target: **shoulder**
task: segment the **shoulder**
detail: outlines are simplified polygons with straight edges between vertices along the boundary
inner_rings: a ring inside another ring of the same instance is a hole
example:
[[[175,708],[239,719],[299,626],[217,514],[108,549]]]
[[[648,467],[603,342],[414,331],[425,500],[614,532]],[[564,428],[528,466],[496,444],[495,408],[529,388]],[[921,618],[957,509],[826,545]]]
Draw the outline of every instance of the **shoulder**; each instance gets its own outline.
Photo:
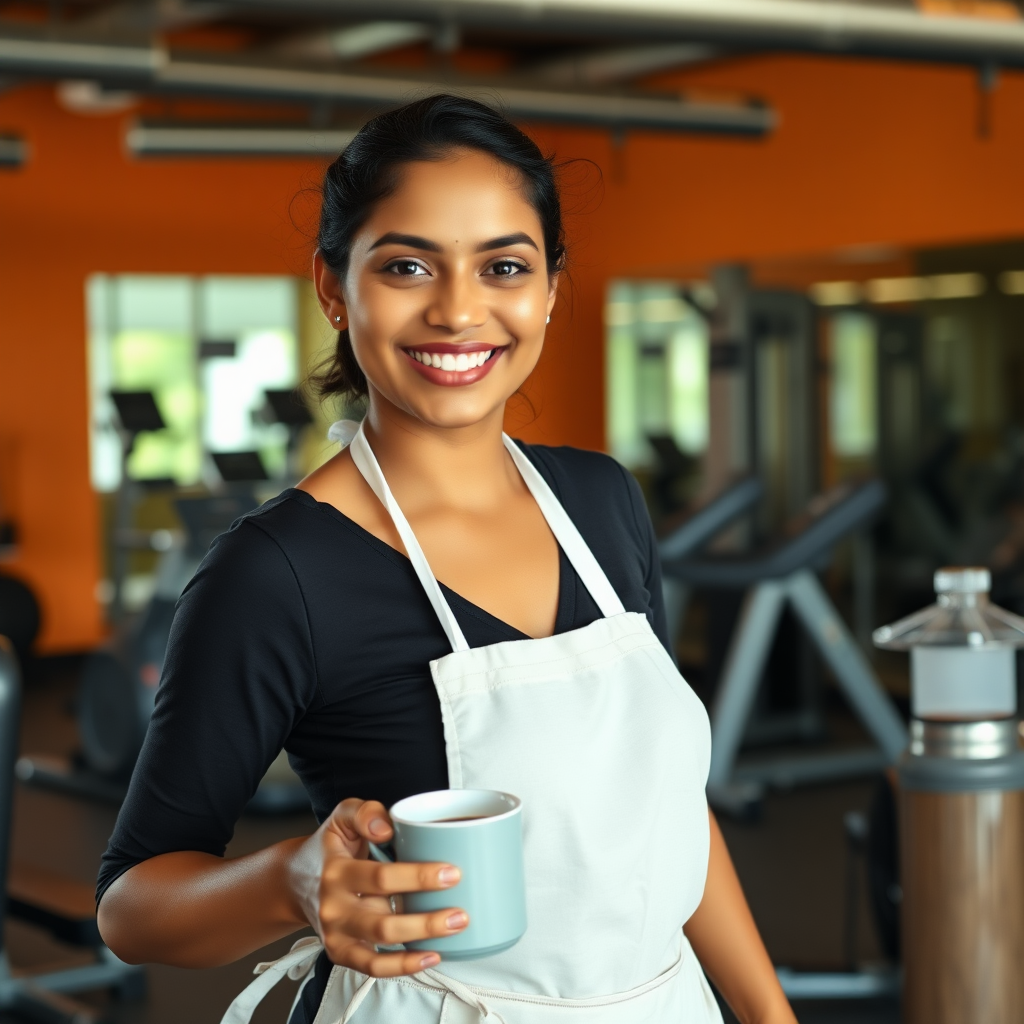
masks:
[[[633,476],[617,461],[605,453],[566,446],[533,445],[515,441],[544,476],[572,519],[582,528],[582,521],[600,520],[631,533],[646,534],[646,512],[641,491]]]
[[[517,444],[550,484],[570,515],[574,512],[569,506],[579,502],[596,503],[606,511],[616,510],[631,516],[635,514],[637,501],[643,502],[639,486],[631,473],[607,454],[565,445],[555,447],[545,444],[527,444],[517,440]]]
[[[316,502],[303,502],[301,492],[288,490],[235,520],[226,531],[214,537],[188,589],[213,590],[223,595],[225,591],[234,591],[240,596],[278,592],[283,584],[294,586],[295,565],[304,543],[310,537],[312,524],[316,522]]]

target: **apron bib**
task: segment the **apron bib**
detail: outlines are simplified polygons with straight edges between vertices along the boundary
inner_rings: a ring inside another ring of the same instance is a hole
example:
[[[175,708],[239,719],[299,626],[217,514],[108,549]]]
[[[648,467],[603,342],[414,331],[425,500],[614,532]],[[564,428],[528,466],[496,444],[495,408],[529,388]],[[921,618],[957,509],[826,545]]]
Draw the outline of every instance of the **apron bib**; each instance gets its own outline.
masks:
[[[604,616],[583,628],[552,636],[470,648],[360,428],[351,441],[352,460],[392,517],[413,566],[452,646],[452,653],[429,664],[443,719],[450,788],[496,789],[522,798],[528,924],[524,937],[511,949],[480,961],[448,962],[405,979],[375,979],[335,965],[314,1024],[594,1024],[721,1024],[721,1014],[682,928],[702,899],[708,861],[709,825],[705,791],[710,755],[710,727],[704,707],[680,675],[643,614],[626,612],[599,564],[540,473],[507,435],[503,441],[563,551]],[[230,1007],[221,1024],[248,1024],[255,1005],[281,976],[307,979],[322,946],[308,937],[281,960],[257,966],[258,978]]]

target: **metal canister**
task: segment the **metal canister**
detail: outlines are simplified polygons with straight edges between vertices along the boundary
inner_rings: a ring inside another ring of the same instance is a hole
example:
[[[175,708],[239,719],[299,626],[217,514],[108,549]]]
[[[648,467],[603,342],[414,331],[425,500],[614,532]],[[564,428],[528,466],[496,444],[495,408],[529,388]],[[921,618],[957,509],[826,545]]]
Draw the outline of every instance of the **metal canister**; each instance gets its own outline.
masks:
[[[900,822],[904,1020],[909,1024],[1017,1024],[1024,1019],[1024,760],[1017,717],[1014,648],[1024,644],[1024,620],[988,602],[989,574],[985,569],[946,569],[936,573],[937,604],[874,634],[878,646],[912,651],[912,700],[911,743],[898,765]]]

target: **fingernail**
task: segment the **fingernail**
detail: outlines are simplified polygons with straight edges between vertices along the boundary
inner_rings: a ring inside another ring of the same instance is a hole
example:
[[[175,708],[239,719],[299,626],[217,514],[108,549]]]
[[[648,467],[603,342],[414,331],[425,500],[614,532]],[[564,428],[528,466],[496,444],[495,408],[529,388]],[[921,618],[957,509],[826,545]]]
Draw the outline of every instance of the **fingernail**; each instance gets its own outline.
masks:
[[[455,912],[448,916],[445,923],[448,928],[452,930],[463,928],[468,922],[468,917],[463,911]]]
[[[452,885],[459,881],[461,874],[458,868],[449,866],[442,868],[439,872],[439,881],[445,885]]]
[[[420,962],[421,969],[426,969],[434,966],[440,962],[441,958],[437,953],[432,953],[423,957]]]
[[[388,830],[388,825],[383,819],[377,818],[371,821],[368,827],[370,832],[376,835],[384,835]]]

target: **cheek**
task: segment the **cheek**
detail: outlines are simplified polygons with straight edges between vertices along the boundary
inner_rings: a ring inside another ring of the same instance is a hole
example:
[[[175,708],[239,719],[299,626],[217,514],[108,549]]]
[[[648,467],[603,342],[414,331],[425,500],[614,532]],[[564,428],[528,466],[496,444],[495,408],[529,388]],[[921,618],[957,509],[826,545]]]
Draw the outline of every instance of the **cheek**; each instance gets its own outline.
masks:
[[[545,288],[532,287],[532,282],[530,287],[510,291],[506,301],[501,305],[508,319],[515,321],[520,329],[529,330],[533,329],[540,330],[544,324],[546,313],[547,292]]]

